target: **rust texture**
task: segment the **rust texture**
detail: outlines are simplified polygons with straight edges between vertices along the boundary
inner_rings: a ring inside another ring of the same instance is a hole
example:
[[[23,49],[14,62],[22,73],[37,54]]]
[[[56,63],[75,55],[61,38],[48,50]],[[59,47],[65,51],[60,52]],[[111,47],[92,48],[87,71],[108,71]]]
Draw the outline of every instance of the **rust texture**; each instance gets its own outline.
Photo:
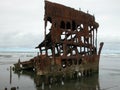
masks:
[[[101,46],[99,50],[99,53],[97,53],[97,29],[99,26],[100,25],[96,22],[95,21],[95,17],[87,13],[81,12],[83,11],[78,11],[72,8],[68,7],[58,4],[45,1],[45,18],[44,16],[45,24],[45,38],[43,42],[39,44],[38,49],[39,47],[41,58],[43,54],[44,55],[50,59],[52,63],[52,64],[56,64],[61,66],[66,67],[73,65],[80,65],[84,64],[83,69],[84,67],[84,69],[89,67],[89,70],[92,69],[91,65],[95,63],[95,68],[98,69],[99,56],[102,48],[103,43],[101,43]],[[48,29],[46,28],[48,22],[51,23],[51,27]]]
[[[94,72],[98,72],[99,68],[99,60],[101,51],[103,44],[103,42],[100,43],[100,47],[98,49],[97,44],[97,33],[99,25],[95,20],[95,18],[94,16],[84,12],[73,9],[74,8],[67,7],[63,5],[58,4],[47,1],[45,1],[45,13],[44,17],[45,25],[44,36],[45,36],[43,41],[35,48],[38,48],[40,51],[40,55],[36,56],[33,61],[31,59],[31,63],[35,69],[37,73],[37,74],[41,75],[50,74],[63,74],[67,73],[72,74],[70,73],[78,72],[82,74],[80,75],[85,75]],[[50,25],[50,28],[46,28],[49,27]],[[25,64],[24,62],[23,65]],[[34,61],[34,65],[33,63]]]

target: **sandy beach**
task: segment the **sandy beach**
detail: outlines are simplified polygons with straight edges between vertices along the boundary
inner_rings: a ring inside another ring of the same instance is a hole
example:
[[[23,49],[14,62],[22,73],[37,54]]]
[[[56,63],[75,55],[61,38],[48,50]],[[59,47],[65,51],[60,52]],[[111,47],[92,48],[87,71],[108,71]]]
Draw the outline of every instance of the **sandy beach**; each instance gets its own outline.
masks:
[[[64,84],[63,85],[61,81],[59,84],[57,84],[49,86],[44,85],[44,84],[38,87],[37,86],[35,79],[36,76],[35,75],[33,72],[25,72],[15,73],[13,70],[12,73],[11,71],[12,75],[11,77],[10,71],[10,66],[14,66],[12,65],[17,62],[19,58],[24,61],[24,60],[28,60],[38,54],[35,53],[25,52],[1,52],[0,55],[0,90],[5,90],[3,89],[8,88],[8,90],[10,90],[11,87],[15,87],[19,90],[42,90],[42,89],[46,90],[50,89],[55,90],[73,90],[77,89],[75,90],[119,90],[120,88],[119,83],[120,85],[120,62],[119,57],[120,59],[120,54],[102,54],[101,56],[99,70],[99,75],[94,75],[90,77],[82,78],[79,80],[73,80],[68,82],[64,82]]]

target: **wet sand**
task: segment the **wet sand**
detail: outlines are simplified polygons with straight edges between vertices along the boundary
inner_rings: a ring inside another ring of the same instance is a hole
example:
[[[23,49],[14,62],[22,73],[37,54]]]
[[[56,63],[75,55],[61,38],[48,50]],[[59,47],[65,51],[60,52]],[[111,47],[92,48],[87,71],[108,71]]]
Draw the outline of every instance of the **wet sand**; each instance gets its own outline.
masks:
[[[33,73],[29,72],[22,72],[18,73],[10,72],[10,66],[14,65],[12,64],[16,62],[17,62],[18,58],[22,56],[21,60],[27,60],[35,55],[35,53],[2,53],[3,56],[0,56],[0,90],[5,90],[5,87],[9,89],[7,90],[10,90],[11,87],[16,87],[17,89],[18,90],[50,90],[48,89],[53,90],[120,90],[120,85],[119,87],[120,81],[120,55],[118,54],[113,55],[107,54],[101,55],[99,71],[99,75],[94,75],[90,77],[83,77],[78,80],[72,80],[63,82],[55,83],[57,84],[47,85],[43,84],[39,86],[37,86],[36,82],[36,77]]]

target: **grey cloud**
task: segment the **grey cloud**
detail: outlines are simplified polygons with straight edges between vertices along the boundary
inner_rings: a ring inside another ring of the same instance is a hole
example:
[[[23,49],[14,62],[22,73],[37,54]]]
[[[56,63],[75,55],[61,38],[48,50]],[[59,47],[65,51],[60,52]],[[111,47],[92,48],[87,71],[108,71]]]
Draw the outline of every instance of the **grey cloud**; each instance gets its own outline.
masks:
[[[43,22],[44,14],[44,0],[0,0],[0,46],[1,48],[10,47],[29,47],[33,48],[37,45],[43,40],[44,30],[44,20]],[[100,25],[99,30],[99,34],[98,34],[101,40],[101,35],[103,38],[103,40],[107,38],[105,37],[109,37],[111,36],[110,34],[114,33],[114,35],[110,38],[113,39],[120,38],[120,36],[118,35],[116,35],[120,33],[120,28],[119,26],[120,22],[119,18],[120,14],[119,10],[120,10],[119,2],[120,2],[119,0],[79,0],[48,0],[55,2],[60,3],[64,5],[72,7],[78,10],[81,8],[81,10],[87,12],[88,9],[90,14],[95,14],[96,20]]]

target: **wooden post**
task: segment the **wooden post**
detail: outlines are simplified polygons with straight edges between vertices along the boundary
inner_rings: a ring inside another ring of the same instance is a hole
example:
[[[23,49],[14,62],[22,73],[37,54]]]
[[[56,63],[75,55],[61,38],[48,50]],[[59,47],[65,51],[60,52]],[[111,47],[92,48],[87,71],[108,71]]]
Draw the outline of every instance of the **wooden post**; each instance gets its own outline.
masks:
[[[11,90],[16,90],[16,87],[12,87]]]
[[[12,67],[10,65],[10,85],[12,82]]]

